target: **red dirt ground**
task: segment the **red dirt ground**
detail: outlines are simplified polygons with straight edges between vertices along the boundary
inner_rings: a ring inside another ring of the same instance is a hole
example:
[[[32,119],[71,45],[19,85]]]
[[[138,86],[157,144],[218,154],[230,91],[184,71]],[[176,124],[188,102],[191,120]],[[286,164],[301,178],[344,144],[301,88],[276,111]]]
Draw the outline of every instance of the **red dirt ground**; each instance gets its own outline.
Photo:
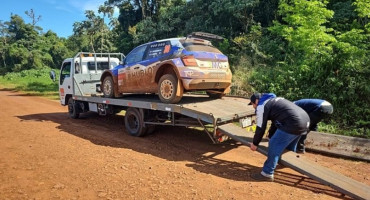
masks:
[[[58,101],[24,95],[16,92],[0,90],[0,199],[172,199],[320,199],[351,199],[338,192],[288,168],[278,167],[274,182],[254,182],[249,176],[251,172],[259,170],[265,160],[265,156],[251,150],[247,147],[232,141],[217,145],[212,144],[207,136],[202,131],[175,127],[159,127],[154,134],[142,138],[132,137],[124,131],[123,116],[101,117],[93,113],[83,115],[81,119],[70,119],[66,112],[67,108],[60,105]],[[306,153],[309,158],[326,167],[369,185],[370,163],[334,158],[316,154]]]

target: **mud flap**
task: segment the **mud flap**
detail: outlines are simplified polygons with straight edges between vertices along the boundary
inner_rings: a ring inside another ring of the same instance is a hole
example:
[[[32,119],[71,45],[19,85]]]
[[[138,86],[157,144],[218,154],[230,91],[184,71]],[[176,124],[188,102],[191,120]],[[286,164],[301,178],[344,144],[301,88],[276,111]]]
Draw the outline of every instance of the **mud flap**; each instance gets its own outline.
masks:
[[[178,79],[177,83],[177,87],[176,96],[178,97],[182,97],[183,95],[183,93],[184,89],[180,79]]]

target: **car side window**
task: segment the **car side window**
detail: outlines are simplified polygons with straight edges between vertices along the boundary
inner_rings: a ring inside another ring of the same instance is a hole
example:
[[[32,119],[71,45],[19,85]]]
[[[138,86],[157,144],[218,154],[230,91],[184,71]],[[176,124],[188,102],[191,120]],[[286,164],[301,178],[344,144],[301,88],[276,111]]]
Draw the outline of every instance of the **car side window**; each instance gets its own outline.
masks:
[[[149,46],[148,49],[147,53],[145,57],[145,59],[149,59],[161,56],[169,52],[171,48],[170,42],[168,41],[164,41],[162,42],[158,42],[147,45]]]
[[[71,71],[70,73],[71,69],[71,64],[70,62],[66,62],[65,64],[64,62],[60,75],[60,85],[62,85],[64,81],[65,78],[70,77]]]
[[[147,45],[142,45],[144,46],[140,46],[136,48],[132,51],[129,54],[126,58],[125,64],[130,64],[142,61],[143,59],[143,58]]]

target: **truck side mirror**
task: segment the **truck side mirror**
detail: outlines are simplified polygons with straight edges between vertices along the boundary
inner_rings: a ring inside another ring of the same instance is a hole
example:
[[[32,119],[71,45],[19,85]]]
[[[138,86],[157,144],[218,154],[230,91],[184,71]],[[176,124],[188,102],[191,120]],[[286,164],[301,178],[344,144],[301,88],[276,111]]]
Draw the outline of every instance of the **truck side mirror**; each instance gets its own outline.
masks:
[[[54,81],[52,82],[55,82],[56,76],[55,71],[53,70],[51,70],[49,74],[50,78]]]

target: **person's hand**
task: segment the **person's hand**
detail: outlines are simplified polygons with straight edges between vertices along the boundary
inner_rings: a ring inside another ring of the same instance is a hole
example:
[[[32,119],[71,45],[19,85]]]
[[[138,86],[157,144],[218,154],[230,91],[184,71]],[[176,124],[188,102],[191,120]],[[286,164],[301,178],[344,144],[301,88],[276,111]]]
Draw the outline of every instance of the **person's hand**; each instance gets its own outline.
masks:
[[[256,151],[257,150],[257,146],[255,146],[252,142],[250,148],[252,151]]]

